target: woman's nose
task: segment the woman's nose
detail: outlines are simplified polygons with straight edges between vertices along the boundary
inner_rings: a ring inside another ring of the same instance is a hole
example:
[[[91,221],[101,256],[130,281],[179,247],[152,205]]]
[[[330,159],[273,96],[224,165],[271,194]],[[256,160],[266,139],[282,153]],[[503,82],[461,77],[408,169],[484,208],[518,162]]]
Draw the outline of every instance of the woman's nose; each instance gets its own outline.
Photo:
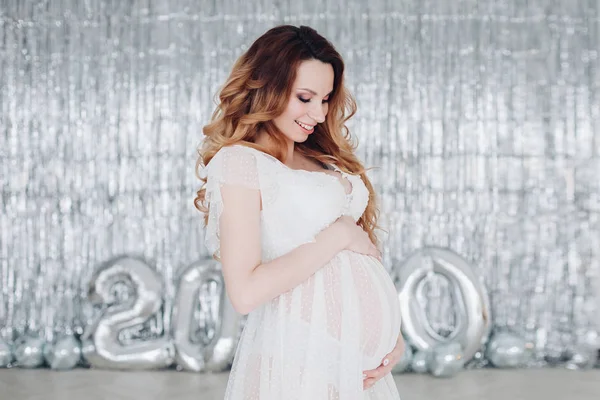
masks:
[[[325,114],[323,108],[323,107],[320,103],[318,106],[313,108],[309,113],[309,116],[313,119],[318,123],[324,122],[325,118]]]

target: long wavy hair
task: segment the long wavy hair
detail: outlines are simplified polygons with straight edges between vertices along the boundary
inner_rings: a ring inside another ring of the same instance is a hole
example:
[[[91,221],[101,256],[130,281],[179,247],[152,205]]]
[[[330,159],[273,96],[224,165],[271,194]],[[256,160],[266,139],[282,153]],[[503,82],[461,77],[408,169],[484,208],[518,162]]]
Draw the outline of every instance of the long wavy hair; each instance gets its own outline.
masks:
[[[228,79],[218,94],[219,101],[209,124],[203,127],[204,139],[198,150],[199,156],[196,165],[196,175],[203,183],[194,200],[195,207],[205,214],[205,224],[208,218],[208,207],[204,204],[206,178],[198,174],[222,147],[237,144],[245,145],[264,152],[284,162],[287,147],[284,135],[276,128],[273,119],[282,114],[287,106],[296,77],[297,68],[303,61],[315,59],[332,65],[334,73],[334,86],[329,98],[329,108],[324,122],[316,126],[314,131],[304,143],[295,143],[295,149],[304,156],[322,163],[333,163],[346,172],[359,175],[369,191],[369,203],[357,223],[366,231],[373,242],[378,246],[378,240],[374,231],[377,227],[378,212],[374,189],[366,174],[366,170],[355,155],[357,145],[345,123],[356,113],[356,102],[344,85],[344,62],[332,44],[310,27],[283,25],[272,28],[256,40],[250,47],[235,63]],[[268,134],[273,144],[269,149],[255,142],[260,131]]]

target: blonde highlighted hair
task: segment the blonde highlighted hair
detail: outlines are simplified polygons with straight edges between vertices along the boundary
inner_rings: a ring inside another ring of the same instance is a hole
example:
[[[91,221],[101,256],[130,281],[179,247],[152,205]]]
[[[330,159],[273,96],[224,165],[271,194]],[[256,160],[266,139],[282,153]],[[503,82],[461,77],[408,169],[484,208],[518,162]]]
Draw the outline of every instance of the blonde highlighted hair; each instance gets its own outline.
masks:
[[[203,183],[194,200],[195,207],[205,214],[205,224],[208,217],[208,207],[204,203],[206,178],[200,177],[199,170],[208,164],[213,157],[222,147],[237,144],[245,145],[264,152],[278,159],[283,163],[287,147],[284,136],[275,126],[273,119],[283,113],[288,103],[298,67],[302,61],[315,59],[332,65],[334,73],[334,86],[329,98],[329,108],[325,121],[315,127],[315,131],[304,143],[295,143],[295,149],[308,158],[324,163],[333,164],[348,173],[360,175],[369,192],[368,204],[358,223],[369,235],[374,244],[379,244],[376,235],[378,213],[374,189],[366,174],[366,170],[355,155],[356,145],[345,123],[356,113],[356,102],[344,86],[344,62],[332,44],[310,27],[283,25],[272,28],[256,40],[246,52],[235,62],[230,75],[219,94],[219,102],[210,122],[202,129],[205,137],[198,150],[199,156],[196,165],[196,174]],[[269,149],[255,143],[259,132],[265,132],[274,144]]]

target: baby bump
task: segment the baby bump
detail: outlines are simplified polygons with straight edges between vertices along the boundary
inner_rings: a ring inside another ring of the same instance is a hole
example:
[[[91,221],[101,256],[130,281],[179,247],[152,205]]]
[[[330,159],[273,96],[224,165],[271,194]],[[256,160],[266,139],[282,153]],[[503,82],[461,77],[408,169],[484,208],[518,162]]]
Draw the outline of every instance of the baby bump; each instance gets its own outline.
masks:
[[[400,312],[396,290],[389,275],[381,263],[375,258],[348,251],[343,251],[301,285],[288,293],[288,306],[292,309],[297,309],[301,320],[313,329],[319,329],[329,338],[345,347],[350,347],[345,349],[362,357],[362,364],[365,369],[376,368],[388,352],[392,350],[400,333]],[[299,307],[292,307],[291,303],[294,298],[299,302]]]
[[[393,349],[400,333],[400,310],[397,293],[390,276],[381,263],[375,258],[347,251],[347,264],[352,272],[355,284],[360,313],[361,343],[364,364],[366,369],[376,368],[381,362],[384,356]]]

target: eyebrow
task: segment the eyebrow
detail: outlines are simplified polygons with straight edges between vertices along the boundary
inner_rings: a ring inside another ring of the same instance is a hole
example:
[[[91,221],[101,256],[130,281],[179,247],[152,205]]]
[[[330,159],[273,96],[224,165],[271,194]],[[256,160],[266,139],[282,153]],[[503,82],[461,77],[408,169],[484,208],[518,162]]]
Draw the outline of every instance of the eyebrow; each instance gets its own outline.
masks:
[[[300,88],[297,90],[304,90],[309,92],[313,94],[313,95],[317,95],[318,94],[314,91],[310,89],[306,88]],[[332,90],[325,96],[328,96],[332,94],[333,90]]]

